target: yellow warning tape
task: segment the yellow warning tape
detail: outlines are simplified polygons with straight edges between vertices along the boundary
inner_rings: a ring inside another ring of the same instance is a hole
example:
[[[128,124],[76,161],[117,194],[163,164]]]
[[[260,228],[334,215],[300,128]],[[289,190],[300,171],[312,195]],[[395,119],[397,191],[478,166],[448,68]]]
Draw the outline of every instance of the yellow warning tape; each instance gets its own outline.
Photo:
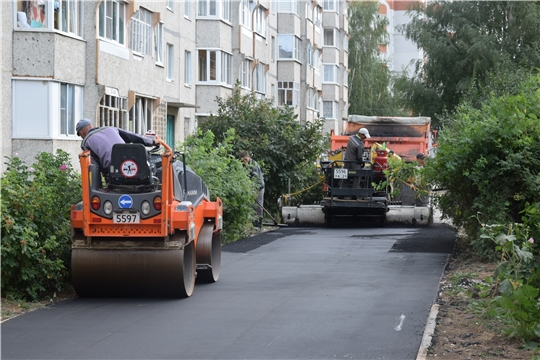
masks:
[[[287,202],[287,199],[295,195],[297,195],[303,192],[311,189],[322,182],[323,182],[324,178],[325,177],[321,177],[321,179],[316,183],[309,187],[299,191],[292,193],[286,194],[282,194],[282,196],[284,200],[284,204],[288,203]]]

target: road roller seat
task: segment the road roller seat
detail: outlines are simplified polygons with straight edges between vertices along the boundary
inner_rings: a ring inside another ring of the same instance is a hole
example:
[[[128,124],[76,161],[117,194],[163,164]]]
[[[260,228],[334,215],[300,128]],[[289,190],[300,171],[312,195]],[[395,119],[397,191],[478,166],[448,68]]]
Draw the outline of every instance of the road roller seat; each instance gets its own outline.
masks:
[[[149,155],[146,147],[142,144],[115,144],[112,149],[111,162],[108,177],[108,185],[110,189],[119,188],[124,189],[131,186],[138,188],[141,186],[152,185],[153,181],[152,173],[149,162]]]

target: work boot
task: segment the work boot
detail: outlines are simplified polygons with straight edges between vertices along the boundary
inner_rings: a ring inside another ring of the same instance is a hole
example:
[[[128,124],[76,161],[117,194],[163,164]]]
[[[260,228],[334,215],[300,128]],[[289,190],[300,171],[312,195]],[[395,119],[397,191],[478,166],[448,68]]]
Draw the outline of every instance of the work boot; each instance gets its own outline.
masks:
[[[256,229],[256,230],[260,231],[261,229],[262,221],[263,220],[259,218],[259,219],[254,220],[253,223],[253,224]]]

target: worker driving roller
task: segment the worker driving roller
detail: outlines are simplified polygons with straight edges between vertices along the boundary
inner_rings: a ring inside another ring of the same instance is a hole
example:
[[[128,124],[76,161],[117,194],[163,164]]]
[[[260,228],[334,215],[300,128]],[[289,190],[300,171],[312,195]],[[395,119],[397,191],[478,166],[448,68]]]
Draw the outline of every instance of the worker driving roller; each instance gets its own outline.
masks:
[[[344,167],[348,169],[359,169],[363,168],[364,164],[363,160],[364,146],[363,141],[370,137],[369,131],[365,128],[360,128],[356,134],[350,136],[345,153],[344,152],[343,160],[347,162],[344,163]],[[353,179],[352,188],[359,188],[360,177],[354,177]],[[340,187],[342,188],[347,187],[351,187],[349,180],[342,180]]]
[[[161,144],[161,139],[156,135],[154,139],[115,127],[104,127],[94,128],[90,120],[86,119],[81,119],[76,126],[77,135],[83,138],[81,145],[82,150],[90,150],[92,162],[99,166],[101,172],[106,180],[111,162],[111,157],[113,145],[127,143],[135,143],[142,144],[146,146],[157,146]]]

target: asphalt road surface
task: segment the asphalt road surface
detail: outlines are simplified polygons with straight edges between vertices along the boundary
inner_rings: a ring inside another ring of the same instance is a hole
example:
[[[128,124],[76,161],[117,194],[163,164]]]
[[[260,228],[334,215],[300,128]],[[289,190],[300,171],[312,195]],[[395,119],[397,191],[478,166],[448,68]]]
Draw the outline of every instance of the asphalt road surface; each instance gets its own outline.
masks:
[[[197,285],[191,298],[178,300],[164,299],[116,299],[74,298],[12,319],[1,324],[1,359],[416,359],[430,309],[436,297],[439,282],[455,241],[454,231],[443,224],[427,228],[378,228],[342,229],[282,228],[224,246],[221,276],[216,284]]]

